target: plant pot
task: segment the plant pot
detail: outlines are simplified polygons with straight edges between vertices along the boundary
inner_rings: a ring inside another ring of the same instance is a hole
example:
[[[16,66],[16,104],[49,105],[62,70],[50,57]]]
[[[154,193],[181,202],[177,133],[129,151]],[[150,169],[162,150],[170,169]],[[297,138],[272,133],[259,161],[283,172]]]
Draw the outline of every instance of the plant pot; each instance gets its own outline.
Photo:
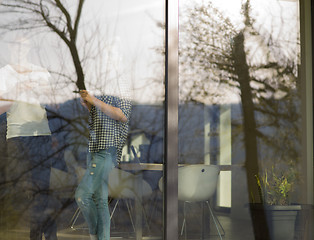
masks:
[[[276,240],[294,240],[296,218],[298,213],[301,209],[301,205],[277,206],[272,206],[260,204],[250,204],[250,207],[253,225],[255,238],[257,240],[269,240],[267,239]],[[267,223],[262,221],[266,219]],[[269,232],[269,237],[267,236],[267,232]],[[263,219],[263,215],[265,216]],[[268,227],[268,229],[265,228]]]

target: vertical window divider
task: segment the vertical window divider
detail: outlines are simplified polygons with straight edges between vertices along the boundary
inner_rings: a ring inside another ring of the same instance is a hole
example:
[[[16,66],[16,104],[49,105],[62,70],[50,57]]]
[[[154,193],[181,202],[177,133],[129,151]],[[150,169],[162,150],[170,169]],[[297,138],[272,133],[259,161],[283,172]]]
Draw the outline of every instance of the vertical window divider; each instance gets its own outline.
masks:
[[[301,84],[302,128],[302,159],[303,169],[307,170],[302,174],[303,180],[302,201],[308,204],[314,204],[314,198],[313,191],[314,187],[313,168],[313,135],[313,73],[312,71],[313,57],[311,54],[314,52],[312,44],[313,44],[312,33],[313,16],[312,17],[311,7],[313,7],[313,0],[307,1],[300,1],[300,19],[301,51]]]
[[[178,239],[178,125],[179,89],[178,50],[178,15],[179,17],[178,8],[178,0],[166,0],[165,5],[165,19],[166,17],[165,34],[165,132],[164,151],[165,155],[164,166],[164,211],[163,215],[164,231],[164,239],[169,240],[173,240]]]

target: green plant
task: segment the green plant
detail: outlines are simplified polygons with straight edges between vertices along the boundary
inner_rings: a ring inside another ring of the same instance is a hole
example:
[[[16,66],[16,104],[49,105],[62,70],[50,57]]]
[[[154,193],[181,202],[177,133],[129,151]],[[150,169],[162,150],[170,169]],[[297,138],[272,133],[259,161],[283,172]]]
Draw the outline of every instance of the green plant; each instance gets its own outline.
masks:
[[[290,205],[290,198],[291,194],[294,190],[294,186],[297,180],[297,176],[295,168],[291,167],[290,168],[282,169],[279,167],[272,166],[270,170],[266,169],[261,176],[256,175],[257,184],[260,191],[260,199],[262,203],[270,205]]]

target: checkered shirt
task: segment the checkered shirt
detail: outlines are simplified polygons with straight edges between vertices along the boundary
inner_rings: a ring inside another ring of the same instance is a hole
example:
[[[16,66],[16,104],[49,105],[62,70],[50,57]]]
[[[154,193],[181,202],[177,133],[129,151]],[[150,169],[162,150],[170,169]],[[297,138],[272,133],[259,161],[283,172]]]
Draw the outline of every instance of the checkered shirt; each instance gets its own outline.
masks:
[[[125,116],[127,117],[128,121],[125,123],[115,120],[111,118],[106,115],[99,109],[94,106],[93,105],[90,112],[89,127],[90,132],[89,139],[89,152],[97,152],[101,150],[107,149],[110,147],[116,147],[117,151],[117,162],[119,162],[122,154],[122,149],[124,145],[127,138],[128,132],[128,128],[131,111],[131,101],[114,96],[109,96],[106,95],[97,97],[100,100],[114,107],[120,108]]]

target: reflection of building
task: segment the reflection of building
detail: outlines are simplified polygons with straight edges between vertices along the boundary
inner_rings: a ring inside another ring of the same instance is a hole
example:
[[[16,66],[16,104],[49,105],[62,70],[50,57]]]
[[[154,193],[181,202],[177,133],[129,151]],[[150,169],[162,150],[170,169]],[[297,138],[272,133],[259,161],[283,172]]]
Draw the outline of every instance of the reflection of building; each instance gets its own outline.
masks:
[[[181,104],[179,108],[179,163],[194,164],[201,163],[223,165],[227,166],[224,171],[221,171],[216,200],[216,205],[222,209],[229,210],[234,217],[249,217],[245,204],[248,200],[246,182],[246,175],[244,167],[245,156],[243,138],[243,133],[241,129],[242,119],[241,106],[237,104],[229,105],[217,105],[207,106],[203,104],[193,103]],[[133,107],[128,140],[126,146],[124,147],[122,161],[133,161],[134,156],[130,148],[131,145],[135,147],[140,161],[150,163],[163,163],[164,133],[164,110],[162,105],[145,105],[135,104]],[[88,138],[83,136],[87,131],[87,113],[77,101],[68,101],[61,105],[56,116],[52,118],[52,113],[48,114],[50,117],[50,125],[53,132],[58,131],[57,136],[60,146],[64,146],[73,151],[79,165],[85,167],[85,145]],[[162,174],[161,172],[144,172],[143,177],[149,182],[153,189],[158,189],[158,181]],[[70,169],[60,166],[60,162],[57,167],[65,172]],[[259,148],[266,148],[262,143]],[[265,128],[264,131],[272,132],[269,129]],[[1,136],[2,138],[4,133],[2,130]]]

